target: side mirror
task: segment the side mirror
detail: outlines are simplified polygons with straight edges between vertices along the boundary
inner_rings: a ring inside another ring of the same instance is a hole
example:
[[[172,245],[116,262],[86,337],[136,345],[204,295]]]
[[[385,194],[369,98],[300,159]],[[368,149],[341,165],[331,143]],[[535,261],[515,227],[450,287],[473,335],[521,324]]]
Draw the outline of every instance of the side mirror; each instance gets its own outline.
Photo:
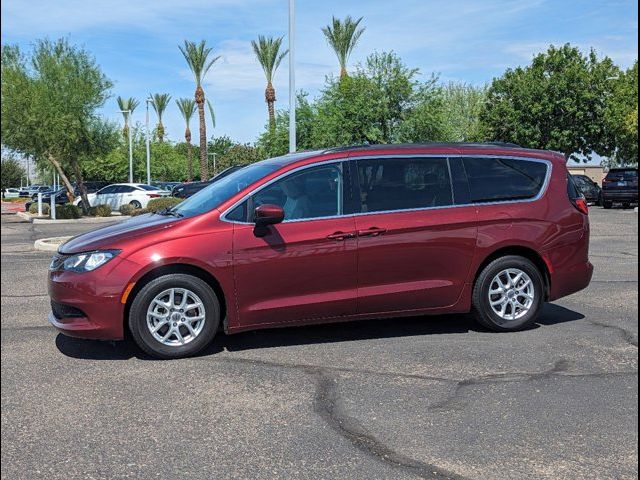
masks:
[[[254,224],[255,222],[254,234],[259,237],[265,236],[268,232],[267,226],[281,223],[284,219],[284,211],[282,207],[270,204],[265,204],[257,207],[254,211]]]

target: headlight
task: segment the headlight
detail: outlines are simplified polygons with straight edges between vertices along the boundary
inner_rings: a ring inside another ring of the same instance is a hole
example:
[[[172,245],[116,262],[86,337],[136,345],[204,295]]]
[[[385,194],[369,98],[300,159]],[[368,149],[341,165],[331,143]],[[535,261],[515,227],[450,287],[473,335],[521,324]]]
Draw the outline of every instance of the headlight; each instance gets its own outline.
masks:
[[[50,270],[61,271],[87,272],[92,271],[105,264],[117,255],[121,251],[117,250],[105,250],[101,251],[97,251],[75,254],[67,256],[55,256],[50,265]]]

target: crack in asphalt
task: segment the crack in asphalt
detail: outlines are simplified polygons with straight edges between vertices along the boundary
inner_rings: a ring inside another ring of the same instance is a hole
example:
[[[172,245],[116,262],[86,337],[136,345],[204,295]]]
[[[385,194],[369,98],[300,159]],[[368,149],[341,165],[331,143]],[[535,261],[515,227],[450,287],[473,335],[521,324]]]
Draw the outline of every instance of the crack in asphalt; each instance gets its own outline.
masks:
[[[637,375],[637,371],[576,373],[569,373],[570,362],[565,359],[558,359],[550,369],[540,372],[518,372],[490,374],[461,380],[441,377],[436,377],[369,370],[353,369],[342,367],[322,367],[310,365],[290,364],[255,359],[226,357],[213,360],[280,368],[288,368],[301,371],[316,378],[316,392],[313,405],[316,413],[338,434],[349,441],[354,447],[377,460],[422,478],[432,480],[464,480],[464,477],[410,457],[394,450],[372,434],[357,420],[343,412],[340,407],[340,399],[337,389],[338,379],[330,373],[344,373],[367,374],[443,382],[444,383],[455,383],[454,392],[448,398],[429,407],[433,411],[445,411],[461,405],[457,401],[465,388],[483,384],[531,381],[560,376],[576,378],[581,377],[600,377],[616,375]]]
[[[624,341],[633,346],[638,347],[638,338],[631,331],[619,326],[604,323],[591,320],[587,320],[588,323],[592,325],[606,329],[610,329],[618,331],[622,337]]]
[[[16,295],[0,295],[0,298],[35,298],[48,297],[48,294],[44,293],[46,294],[36,294]]]

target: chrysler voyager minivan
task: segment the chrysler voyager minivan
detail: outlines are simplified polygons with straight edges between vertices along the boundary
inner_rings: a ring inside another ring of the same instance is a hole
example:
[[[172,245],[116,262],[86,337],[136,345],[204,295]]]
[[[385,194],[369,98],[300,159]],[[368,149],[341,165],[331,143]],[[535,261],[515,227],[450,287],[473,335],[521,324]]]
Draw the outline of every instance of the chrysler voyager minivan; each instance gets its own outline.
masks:
[[[243,167],[172,208],[153,214],[147,214],[75,237],[61,246],[51,262],[48,285],[52,309],[49,322],[66,335],[97,339],[123,339],[129,332],[141,349],[158,358],[176,358],[195,354],[209,344],[219,330],[229,333],[262,328],[372,318],[471,312],[484,327],[496,331],[517,331],[534,323],[545,301],[552,301],[587,287],[594,271],[588,257],[589,222],[586,202],[574,184],[561,154],[493,143],[362,146],[292,154]]]

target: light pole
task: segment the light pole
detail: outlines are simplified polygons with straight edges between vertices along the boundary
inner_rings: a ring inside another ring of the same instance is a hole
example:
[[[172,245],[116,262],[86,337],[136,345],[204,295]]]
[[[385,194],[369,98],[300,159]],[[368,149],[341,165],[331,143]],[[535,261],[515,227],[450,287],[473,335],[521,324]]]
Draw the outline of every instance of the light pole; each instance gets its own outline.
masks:
[[[129,183],[133,183],[133,161],[132,138],[131,131],[130,118],[131,110],[120,110],[120,113],[124,114],[126,119],[128,136],[129,148]]]
[[[149,120],[149,104],[154,100],[149,97],[146,100],[146,158],[147,180],[147,184],[151,184],[150,156],[150,143]]]
[[[213,156],[213,176],[215,176],[217,171],[216,156],[216,152],[208,152],[208,153],[209,156]]]
[[[295,27],[295,0],[289,0],[289,33],[288,37],[289,41],[289,152],[292,153],[296,151],[296,107],[294,59]]]

